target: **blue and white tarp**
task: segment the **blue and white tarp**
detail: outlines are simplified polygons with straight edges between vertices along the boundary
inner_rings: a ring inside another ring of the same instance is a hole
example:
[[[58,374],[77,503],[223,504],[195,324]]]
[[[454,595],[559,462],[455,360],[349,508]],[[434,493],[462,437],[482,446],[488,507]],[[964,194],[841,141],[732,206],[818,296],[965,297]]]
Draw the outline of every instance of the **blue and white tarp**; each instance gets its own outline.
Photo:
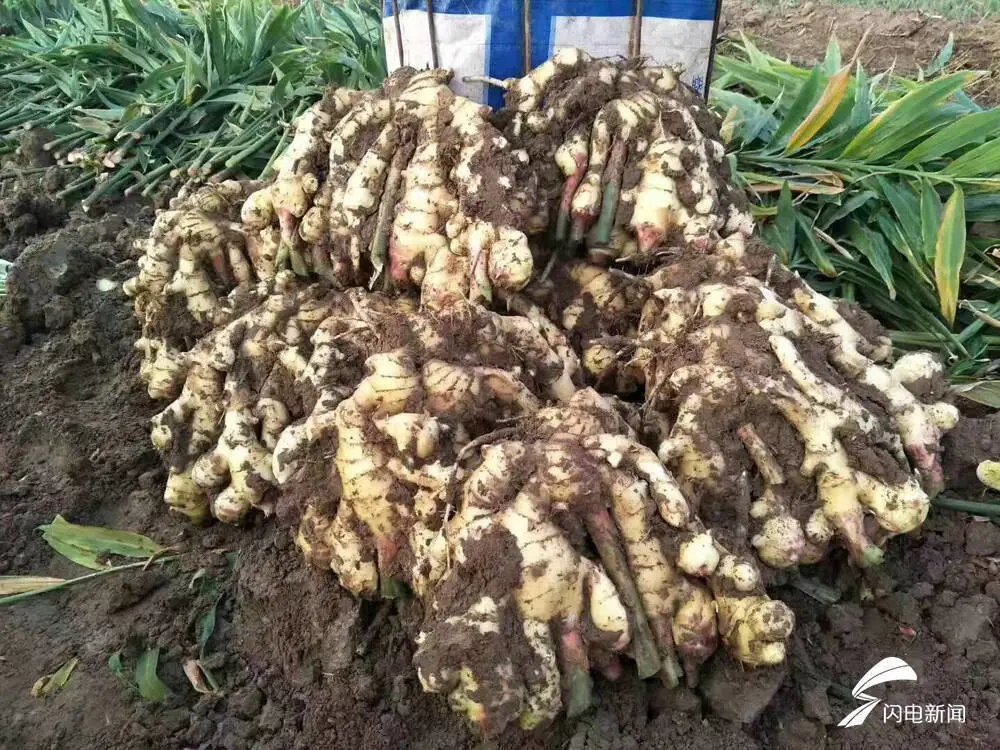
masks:
[[[524,75],[523,2],[518,0],[433,0],[433,6],[439,65],[457,70],[453,87],[461,94],[496,107],[502,105],[502,91],[484,84],[461,82],[463,76],[488,76],[499,80]],[[563,47],[581,47],[594,56],[627,55],[636,0],[531,0],[531,67],[539,65]],[[681,64],[684,69],[683,79],[702,92],[708,77],[718,0],[644,0],[640,54],[660,64]],[[385,0],[383,17],[386,52],[390,72],[403,64],[421,68],[433,66],[426,0],[398,0],[399,21],[403,43],[403,61],[399,60],[392,0]]]

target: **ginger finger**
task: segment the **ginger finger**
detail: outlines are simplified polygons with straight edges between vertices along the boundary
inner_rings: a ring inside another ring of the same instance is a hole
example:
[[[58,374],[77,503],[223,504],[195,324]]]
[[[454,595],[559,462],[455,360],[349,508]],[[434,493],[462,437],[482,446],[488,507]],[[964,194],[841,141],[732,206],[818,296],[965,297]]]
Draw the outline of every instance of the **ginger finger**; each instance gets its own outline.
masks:
[[[753,666],[780,664],[785,659],[785,642],[794,628],[794,614],[783,602],[771,600],[764,595],[759,574],[749,561],[727,554],[722,559],[711,580],[719,617],[719,631],[733,656],[743,663]]]
[[[565,141],[558,148],[555,155],[555,160],[564,174],[565,178],[555,232],[555,240],[560,243],[565,242],[569,234],[571,210],[573,198],[588,168],[588,145],[586,135],[583,131],[576,131]]]
[[[664,521],[677,528],[685,527],[691,514],[688,504],[674,478],[668,473],[652,451],[625,436],[606,434],[599,436],[594,440],[610,465],[617,468],[624,462],[647,481],[649,494],[659,508],[660,514]]]
[[[382,193],[390,162],[398,142],[399,130],[395,123],[389,122],[383,128],[375,142],[361,160],[347,182],[342,204],[347,229],[351,232],[350,245],[350,260],[355,271],[360,271],[363,241],[360,235],[362,223],[377,207]]]
[[[369,254],[374,271],[369,285],[374,286],[377,278],[381,275],[388,258],[390,233],[393,225],[393,217],[396,210],[397,196],[403,172],[413,152],[412,144],[404,144],[403,148],[398,148],[392,158],[378,212],[375,232]]]

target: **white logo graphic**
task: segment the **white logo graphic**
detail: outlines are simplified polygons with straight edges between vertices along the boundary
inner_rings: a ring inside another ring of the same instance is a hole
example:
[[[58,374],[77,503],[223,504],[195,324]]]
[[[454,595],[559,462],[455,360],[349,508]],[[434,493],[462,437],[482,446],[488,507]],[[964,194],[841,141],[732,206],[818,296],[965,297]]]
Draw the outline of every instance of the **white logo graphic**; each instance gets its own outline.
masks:
[[[917,676],[913,669],[904,661],[896,657],[887,657],[878,662],[858,681],[852,691],[853,698],[866,702],[854,710],[838,723],[839,727],[861,726],[881,700],[864,692],[873,686],[893,681],[907,680],[916,681]]]

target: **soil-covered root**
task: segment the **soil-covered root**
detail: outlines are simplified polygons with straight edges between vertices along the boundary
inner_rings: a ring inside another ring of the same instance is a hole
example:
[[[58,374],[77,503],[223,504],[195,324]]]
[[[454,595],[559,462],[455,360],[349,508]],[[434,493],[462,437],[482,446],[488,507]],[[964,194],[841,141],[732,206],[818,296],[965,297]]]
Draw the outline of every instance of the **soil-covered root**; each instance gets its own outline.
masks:
[[[488,122],[489,110],[454,94],[448,86],[451,71],[395,71],[379,91],[361,92],[332,88],[296,121],[290,145],[275,164],[275,177],[266,184],[230,180],[181,193],[158,216],[149,237],[140,243],[139,274],[125,284],[149,341],[141,347],[153,359],[161,352],[185,351],[192,342],[177,332],[202,334],[233,316],[231,296],[248,287],[259,287],[267,294],[278,272],[289,268],[301,277],[317,277],[341,288],[359,285],[398,290],[421,289],[424,305],[441,310],[457,299],[492,301],[494,289],[514,293],[530,280],[533,264],[525,233],[535,201],[525,178],[527,155],[514,149]]]
[[[307,417],[283,431],[274,452],[274,472],[281,485],[294,486],[307,466],[313,445],[331,440],[333,460],[329,471],[339,486],[339,505],[317,498],[307,508],[300,527],[299,544],[310,562],[336,571],[343,585],[356,594],[393,596],[401,583],[422,596],[440,577],[442,570],[444,499],[456,456],[501,424],[536,412],[542,399],[568,399],[575,389],[576,360],[567,346],[553,343],[526,318],[503,316],[463,302],[443,314],[433,315],[396,302],[382,311],[362,315],[371,334],[356,330],[351,341],[335,342],[333,330],[345,330],[344,320],[327,318],[313,337],[314,352],[302,375],[317,384],[316,404]],[[364,377],[348,381],[347,391],[329,388],[325,376],[311,377],[309,371],[320,372],[331,353],[342,362],[347,351],[352,360],[364,363]]]
[[[887,537],[916,529],[926,517],[930,496],[941,489],[940,440],[958,419],[954,406],[941,402],[923,403],[906,385],[941,374],[941,366],[929,355],[907,355],[893,367],[884,362],[891,350],[886,339],[869,340],[849,324],[836,305],[787,272],[758,257],[759,247],[747,249],[742,270],[735,261],[744,240],[738,234],[727,239],[727,273],[712,274],[688,287],[670,286],[668,273],[659,272],[645,280],[655,288],[642,313],[635,354],[626,368],[644,382],[650,407],[677,414],[672,428],[659,454],[674,469],[683,489],[699,499],[702,522],[752,529],[751,543],[764,563],[779,567],[818,560],[834,536],[847,547],[855,561],[865,566],[881,560],[880,546]]]
[[[164,456],[169,471],[164,498],[171,508],[198,522],[212,515],[224,521],[239,521],[252,506],[269,512],[274,502],[272,452],[282,431],[296,414],[302,412],[301,398],[294,389],[294,370],[305,355],[310,335],[330,312],[347,301],[325,295],[316,288],[294,290],[291,279],[280,279],[276,291],[255,307],[213,330],[183,356],[183,384],[177,397],[152,420],[152,443]]]
[[[224,521],[238,521],[252,508],[271,510],[278,485],[296,486],[331,444],[332,465],[322,479],[338,478],[344,497],[340,512],[346,518],[355,508],[387,550],[408,532],[413,480],[430,463],[444,459],[486,427],[537,408],[538,398],[567,398],[574,392],[577,364],[571,349],[550,329],[541,330],[530,318],[500,315],[464,301],[439,315],[420,310],[414,302],[356,290],[341,292],[313,284],[299,287],[290,272],[280,272],[276,290],[257,305],[217,327],[182,357],[151,350],[149,385],[178,397],[153,419],[153,441],[171,467],[165,497],[170,506],[197,520],[212,515]],[[334,568],[345,575],[365,552],[338,537],[342,554]],[[318,535],[316,556],[327,555],[325,535]],[[318,528],[322,514],[313,508],[309,528]],[[372,591],[344,580],[357,593]],[[444,446],[437,445],[443,431],[450,435]]]
[[[889,536],[913,530],[925,519],[931,497],[942,489],[941,438],[958,420],[954,406],[938,400],[943,367],[929,353],[909,353],[890,366],[890,342],[857,315],[817,293],[776,264],[770,252],[736,232],[702,254],[691,254],[642,278],[580,262],[558,266],[548,285],[528,288],[580,349],[584,371],[598,387],[633,397],[644,388],[646,411],[664,415],[647,436],[661,441],[660,456],[674,470],[686,494],[699,500],[699,518],[709,527],[725,528],[718,538],[738,553],[753,548],[764,564],[780,568],[819,560],[835,537],[865,566],[881,560],[881,546]]]
[[[489,110],[453,93],[448,86],[451,71],[401,69],[393,73],[378,92],[366,92],[348,99],[336,88],[301,121],[275,181],[252,194],[241,209],[245,228],[277,237],[276,268],[291,267],[299,276],[316,275],[340,286],[361,285],[382,289],[421,288],[424,304],[441,309],[456,298],[492,300],[493,288],[514,292],[531,278],[532,260],[525,235],[534,201],[528,183],[519,175],[526,170],[527,155],[514,149],[489,122]]]
[[[300,222],[313,205],[319,187],[327,149],[326,133],[355,106],[362,106],[372,98],[370,93],[330,86],[322,99],[307,110],[295,121],[292,141],[276,162],[273,181],[250,194],[242,205],[240,214],[244,225],[249,232],[257,232],[269,252],[259,259],[262,271],[271,273],[288,265],[299,275],[306,275],[308,267],[301,253],[298,231]],[[278,228],[277,239],[273,230],[275,222]]]
[[[238,285],[274,277],[259,274],[245,231],[239,222],[240,206],[254,184],[229,180],[204,186],[184,198],[175,199],[169,209],[159,211],[149,236],[135,244],[141,255],[138,261],[139,273],[124,284],[126,294],[133,298],[137,316],[145,328],[164,329],[172,323],[168,318],[178,310],[169,304],[173,295],[180,296],[188,313],[196,321],[214,325],[219,315],[221,300]]]
[[[613,402],[585,388],[564,405],[543,407],[514,434],[483,446],[477,463],[460,467],[456,514],[444,528],[450,555],[445,575],[431,594],[415,660],[424,689],[448,694],[451,706],[490,733],[514,720],[529,729],[565,710],[572,717],[590,706],[590,663],[599,664],[614,676],[615,653],[629,653],[642,677],[657,675],[669,685],[677,684],[684,667],[693,681],[699,665],[717,648],[717,606],[724,617],[723,640],[748,665],[779,662],[793,622],[788,609],[764,597],[759,575],[735,590],[731,563],[688,575],[678,567],[677,549],[698,525],[676,482],[650,450],[639,443]],[[757,568],[744,561],[740,570]]]
[[[577,260],[555,264],[548,279],[533,282],[524,293],[534,299],[546,314],[566,335],[580,354],[581,365],[590,382],[601,390],[623,395],[635,393],[640,380],[624,366],[634,353],[638,323],[644,303],[651,293],[651,287],[643,279],[620,270]]]
[[[701,98],[680,81],[670,67],[648,67],[636,60],[594,59],[579,49],[566,49],[521,79],[507,81],[506,107],[499,116],[512,143],[527,150],[543,196],[552,204],[557,242],[584,243],[592,256],[646,263],[664,250],[689,247],[703,250],[723,236],[739,231],[749,236],[754,226],[743,195],[729,184],[729,171],[723,146],[717,139],[718,125]]]

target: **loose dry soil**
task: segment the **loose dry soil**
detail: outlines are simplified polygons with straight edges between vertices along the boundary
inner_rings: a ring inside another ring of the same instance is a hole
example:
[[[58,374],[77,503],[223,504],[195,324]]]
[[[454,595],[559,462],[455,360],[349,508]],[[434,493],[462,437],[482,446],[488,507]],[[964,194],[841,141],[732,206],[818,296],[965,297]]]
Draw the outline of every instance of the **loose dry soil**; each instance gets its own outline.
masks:
[[[840,598],[826,605],[788,584],[771,592],[793,606],[798,622],[788,670],[744,672],[720,658],[708,666],[699,689],[670,691],[628,673],[616,683],[597,681],[598,706],[578,721],[562,721],[526,736],[514,730],[487,742],[473,735],[438,696],[422,694],[411,661],[413,603],[381,611],[379,604],[358,602],[339,588],[332,576],[303,567],[289,526],[257,517],[246,527],[190,527],[161,503],[164,475],[148,438],[148,420],[156,408],[137,381],[136,324],[119,284],[135,271],[130,242],[150,226],[152,208],[121,203],[102,215],[85,217],[74,205],[63,211],[40,198],[53,186],[41,181],[26,188],[32,199],[0,192],[0,257],[17,259],[10,290],[24,328],[0,324],[0,573],[71,577],[85,573],[52,551],[35,528],[60,514],[75,522],[139,531],[179,550],[179,560],[144,572],[132,570],[0,609],[0,748],[40,748],[285,750],[301,748],[534,749],[617,750],[672,748],[843,747],[1000,748],[1000,654],[994,622],[1000,610],[1000,527],[952,512],[934,511],[918,537],[893,539],[883,568],[864,577],[838,556],[803,574]],[[836,722],[858,705],[849,689],[874,663],[887,656],[903,657],[920,679],[880,686],[869,691],[893,704],[965,706],[965,722],[886,724],[879,706],[861,728],[836,729]],[[196,624],[215,599],[192,580],[199,570],[214,578],[222,596],[206,659],[222,685],[219,696],[198,695],[181,672],[184,660],[198,654]],[[160,675],[172,694],[159,706],[142,702],[108,667],[108,657],[120,650],[126,666],[153,645],[160,648]],[[65,688],[45,700],[30,696],[31,684],[75,655],[80,663]]]

